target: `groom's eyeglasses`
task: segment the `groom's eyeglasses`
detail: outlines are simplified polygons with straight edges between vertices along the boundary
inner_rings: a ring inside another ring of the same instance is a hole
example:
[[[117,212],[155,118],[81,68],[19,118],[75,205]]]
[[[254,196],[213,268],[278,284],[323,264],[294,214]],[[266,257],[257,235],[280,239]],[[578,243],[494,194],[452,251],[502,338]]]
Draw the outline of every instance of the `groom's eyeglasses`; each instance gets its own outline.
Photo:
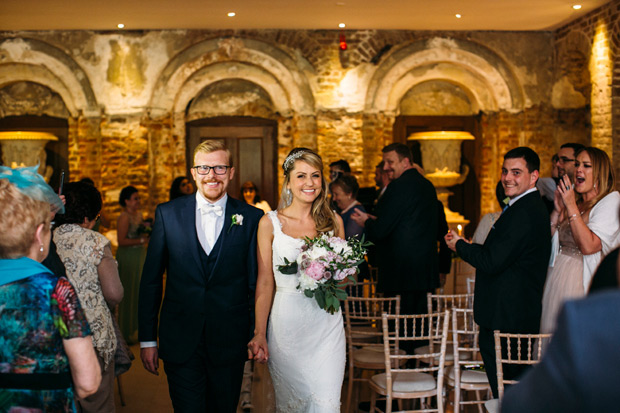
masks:
[[[200,175],[208,175],[211,170],[213,170],[216,175],[224,175],[227,171],[227,169],[231,167],[227,165],[206,166],[208,165],[198,165],[191,167]]]

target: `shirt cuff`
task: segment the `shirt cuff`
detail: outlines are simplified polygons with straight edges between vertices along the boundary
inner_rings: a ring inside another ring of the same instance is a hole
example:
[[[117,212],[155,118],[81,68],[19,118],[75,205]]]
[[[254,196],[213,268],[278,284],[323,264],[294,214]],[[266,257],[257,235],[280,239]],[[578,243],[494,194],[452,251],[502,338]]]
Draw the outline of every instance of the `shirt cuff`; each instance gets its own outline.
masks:
[[[140,342],[140,348],[146,348],[157,347],[157,341],[150,341],[146,342]]]

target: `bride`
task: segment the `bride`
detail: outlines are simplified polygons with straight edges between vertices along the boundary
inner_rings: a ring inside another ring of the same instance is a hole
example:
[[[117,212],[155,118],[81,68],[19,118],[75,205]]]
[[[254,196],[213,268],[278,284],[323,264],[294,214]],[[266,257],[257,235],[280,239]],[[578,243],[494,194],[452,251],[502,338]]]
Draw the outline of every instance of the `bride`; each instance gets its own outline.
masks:
[[[329,208],[321,158],[312,150],[304,148],[295,148],[288,155],[283,165],[285,175],[280,203],[277,211],[271,211],[260,220],[258,231],[258,276],[255,307],[256,311],[255,336],[248,345],[250,357],[260,362],[268,362],[276,396],[276,408],[278,412],[340,413],[340,399],[345,363],[345,337],[341,312],[330,314],[319,307],[314,298],[308,298],[298,288],[298,275],[287,275],[278,271],[278,266],[285,264],[285,258],[290,262],[294,262],[300,252],[304,237],[312,238],[323,233],[329,233],[344,238],[343,220]]]

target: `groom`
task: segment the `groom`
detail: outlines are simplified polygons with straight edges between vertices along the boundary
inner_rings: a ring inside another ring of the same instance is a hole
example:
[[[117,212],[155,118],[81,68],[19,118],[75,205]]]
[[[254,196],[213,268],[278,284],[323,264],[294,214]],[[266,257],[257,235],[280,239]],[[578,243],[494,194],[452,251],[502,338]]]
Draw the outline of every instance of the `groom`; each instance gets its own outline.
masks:
[[[234,173],[230,153],[220,141],[205,141],[194,150],[194,165],[191,170],[198,190],[195,195],[182,197],[157,206],[154,226],[141,279],[139,301],[139,334],[142,364],[151,373],[158,375],[158,357],[163,360],[174,410],[178,412],[235,412],[240,392],[244,363],[247,359],[247,344],[251,337],[253,300],[256,281],[256,236],[258,223],[264,212],[228,196],[226,192]],[[163,274],[167,271],[163,303],[162,305]],[[157,346],[159,314],[159,346]]]

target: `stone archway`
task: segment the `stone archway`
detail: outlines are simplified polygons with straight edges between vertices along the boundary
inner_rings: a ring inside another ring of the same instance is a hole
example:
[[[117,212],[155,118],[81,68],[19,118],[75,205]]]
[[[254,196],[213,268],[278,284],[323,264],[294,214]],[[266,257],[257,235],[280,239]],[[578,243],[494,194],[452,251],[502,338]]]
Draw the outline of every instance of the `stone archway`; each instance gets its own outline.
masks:
[[[415,42],[392,53],[377,69],[369,85],[366,102],[366,111],[371,112],[379,112],[394,113],[397,109],[399,102],[407,91],[416,84],[432,80],[443,80],[459,85],[473,97],[478,108],[482,111],[495,111],[500,110],[515,111],[522,110],[524,103],[523,91],[516,77],[506,62],[496,53],[481,45],[460,39],[434,38]]]
[[[470,114],[503,112],[514,113],[522,111],[525,106],[525,95],[521,84],[510,65],[497,53],[485,46],[468,40],[439,37],[433,37],[413,42],[395,50],[384,58],[371,79],[366,97],[365,109],[371,119],[379,114],[383,123],[392,122],[394,128],[384,127],[387,131],[397,134],[403,132],[401,122],[394,124],[396,116],[400,114],[400,104],[408,92],[420,85],[445,83],[453,86],[453,90],[458,90],[462,100],[470,105]],[[381,146],[389,138],[385,136],[365,155],[371,162],[379,158]],[[478,182],[482,185],[485,179],[489,180],[488,186],[495,185],[493,178],[479,177]],[[372,131],[364,125],[365,139],[372,137]],[[473,149],[471,157],[475,165],[478,149]],[[372,119],[371,126],[378,120]],[[470,217],[476,222],[477,217]],[[476,147],[481,144],[477,140]]]
[[[191,101],[210,85],[223,81],[236,79],[251,82],[266,91],[272,103],[278,126],[277,138],[278,164],[282,162],[289,149],[296,145],[317,146],[314,96],[305,73],[300,68],[297,59],[278,47],[258,40],[242,38],[216,38],[194,44],[171,59],[156,82],[147,110],[150,124],[163,122],[170,134],[151,135],[150,139],[151,153],[158,156],[158,162],[151,158],[151,184],[157,193],[164,193],[166,180],[156,178],[183,172],[185,160],[177,157],[166,160],[165,148],[175,145],[174,154],[185,153],[185,124],[187,120],[186,111]],[[173,171],[161,167],[162,161],[167,164],[169,160]]]
[[[77,118],[82,114],[86,116],[100,116],[100,111],[95,96],[87,76],[83,69],[69,56],[63,51],[43,41],[26,38],[11,38],[0,41],[0,51],[3,55],[3,60],[0,66],[0,87],[19,81],[27,81],[37,83],[47,87],[61,96],[72,117]]]

